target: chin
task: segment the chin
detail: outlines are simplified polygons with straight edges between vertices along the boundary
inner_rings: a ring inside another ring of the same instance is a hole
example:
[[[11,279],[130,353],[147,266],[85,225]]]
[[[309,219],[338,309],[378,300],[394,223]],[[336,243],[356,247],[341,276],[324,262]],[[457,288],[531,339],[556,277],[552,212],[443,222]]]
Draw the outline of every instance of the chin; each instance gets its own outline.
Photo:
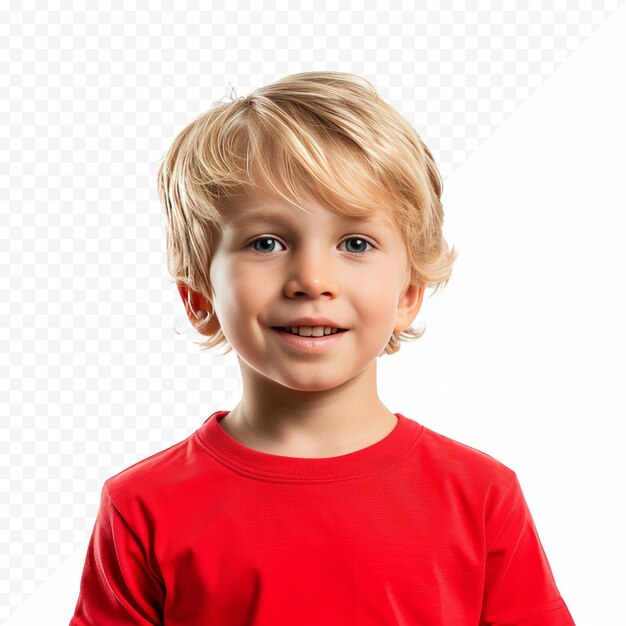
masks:
[[[309,376],[304,375],[303,377],[285,379],[279,380],[273,379],[275,383],[295,391],[306,392],[319,392],[331,390],[344,384],[348,379],[319,378],[313,379]]]

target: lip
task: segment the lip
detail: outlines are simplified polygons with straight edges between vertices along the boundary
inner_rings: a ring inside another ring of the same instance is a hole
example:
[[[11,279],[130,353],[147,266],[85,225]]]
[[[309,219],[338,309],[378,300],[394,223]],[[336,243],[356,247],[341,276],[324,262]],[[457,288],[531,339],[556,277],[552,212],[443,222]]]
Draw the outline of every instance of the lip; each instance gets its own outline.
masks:
[[[333,334],[316,337],[311,336],[307,337],[299,336],[279,328],[271,328],[280,338],[284,343],[303,352],[318,353],[328,349],[340,341],[340,339],[350,331],[338,332]],[[304,326],[309,324],[300,324]]]
[[[333,328],[339,328],[343,329],[345,328],[330,319],[321,317],[320,318],[304,317],[299,318],[287,322],[279,324],[275,324],[274,326],[288,327],[297,326],[327,326]]]

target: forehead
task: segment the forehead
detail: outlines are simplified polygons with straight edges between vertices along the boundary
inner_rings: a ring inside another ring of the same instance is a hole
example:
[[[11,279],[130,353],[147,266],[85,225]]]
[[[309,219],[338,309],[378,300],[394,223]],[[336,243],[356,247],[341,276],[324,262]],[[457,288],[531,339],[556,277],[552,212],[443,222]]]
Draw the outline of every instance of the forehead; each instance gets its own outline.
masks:
[[[331,210],[312,197],[305,197],[300,204],[307,212],[292,204],[280,196],[263,192],[254,192],[230,201],[225,216],[225,223],[233,227],[259,222],[290,223],[301,221],[309,214],[317,217],[321,213],[326,213],[329,220],[339,223],[367,223],[384,227],[395,227],[395,221],[391,211],[379,207],[366,212],[362,211],[357,215],[351,215],[343,213],[338,210]]]

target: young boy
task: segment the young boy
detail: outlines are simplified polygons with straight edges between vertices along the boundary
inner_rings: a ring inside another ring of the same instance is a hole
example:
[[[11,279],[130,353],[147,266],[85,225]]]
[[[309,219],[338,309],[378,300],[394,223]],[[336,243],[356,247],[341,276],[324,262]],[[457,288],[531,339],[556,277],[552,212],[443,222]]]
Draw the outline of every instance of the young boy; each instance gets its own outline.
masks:
[[[402,340],[419,338],[424,331],[411,329],[427,287],[437,288],[448,281],[456,254],[442,238],[441,180],[430,152],[413,128],[360,77],[339,72],[311,72],[286,77],[245,97],[218,103],[179,133],[159,170],[159,191],[166,212],[168,264],[193,325],[208,338],[202,348],[224,345],[236,353],[242,372],[243,398],[233,410],[215,410],[191,436],[105,480],[71,625],[263,626],[354,625],[476,626],[483,625],[566,626],[574,623],[557,587],[515,472],[488,455],[444,436],[383,405],[377,394],[377,357],[397,352]]]

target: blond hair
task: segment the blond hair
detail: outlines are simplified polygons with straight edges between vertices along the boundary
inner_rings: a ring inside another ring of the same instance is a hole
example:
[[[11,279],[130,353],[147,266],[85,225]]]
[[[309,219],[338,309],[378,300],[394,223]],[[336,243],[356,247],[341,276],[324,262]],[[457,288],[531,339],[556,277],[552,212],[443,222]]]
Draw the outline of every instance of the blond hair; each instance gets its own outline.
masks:
[[[158,188],[165,215],[168,271],[174,280],[214,301],[209,272],[218,234],[223,227],[226,200],[253,191],[263,182],[301,209],[301,190],[312,195],[334,212],[359,217],[379,208],[391,212],[405,240],[409,262],[408,280],[437,290],[448,282],[458,251],[448,248],[442,234],[443,212],[441,201],[443,183],[432,155],[414,128],[392,107],[383,101],[369,81],[353,74],[326,71],[292,74],[242,97],[218,100],[178,134],[165,156],[158,172]],[[401,340],[418,340],[426,328],[394,332],[382,354],[398,352]],[[232,351],[221,329],[199,345],[205,350],[224,344]],[[198,330],[208,319],[193,326]],[[188,306],[193,310],[188,290]],[[260,180],[252,174],[258,171]]]

